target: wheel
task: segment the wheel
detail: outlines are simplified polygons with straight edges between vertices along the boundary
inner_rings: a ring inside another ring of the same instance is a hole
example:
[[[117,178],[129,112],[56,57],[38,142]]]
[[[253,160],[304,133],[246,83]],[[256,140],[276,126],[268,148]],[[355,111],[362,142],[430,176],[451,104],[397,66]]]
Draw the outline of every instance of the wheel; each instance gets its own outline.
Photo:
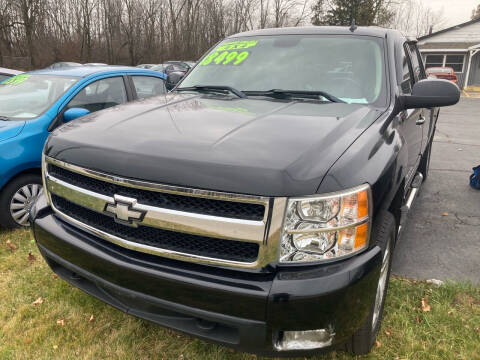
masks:
[[[382,248],[382,264],[374,303],[373,303],[368,316],[366,320],[359,330],[356,331],[345,347],[347,351],[355,355],[363,355],[369,353],[374,344],[381,325],[383,312],[390,274],[392,255],[396,237],[396,226],[394,216],[388,212],[380,214],[377,222],[373,229],[372,236],[374,243]]]
[[[425,152],[422,157],[418,170],[423,176],[424,181],[425,181],[428,175],[430,163],[431,153],[433,142],[433,137],[428,144],[426,148]]]
[[[28,221],[30,208],[42,190],[42,183],[40,175],[32,174],[26,174],[14,179],[3,188],[0,193],[0,225],[7,228],[23,227],[27,227],[30,225]]]

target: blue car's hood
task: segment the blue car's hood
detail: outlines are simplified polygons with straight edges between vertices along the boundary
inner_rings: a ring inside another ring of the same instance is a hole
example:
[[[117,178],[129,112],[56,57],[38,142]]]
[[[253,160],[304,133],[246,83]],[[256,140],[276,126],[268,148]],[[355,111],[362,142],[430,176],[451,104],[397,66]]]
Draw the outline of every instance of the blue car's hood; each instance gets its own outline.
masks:
[[[16,136],[20,134],[25,125],[25,121],[4,121],[0,120],[0,142]]]

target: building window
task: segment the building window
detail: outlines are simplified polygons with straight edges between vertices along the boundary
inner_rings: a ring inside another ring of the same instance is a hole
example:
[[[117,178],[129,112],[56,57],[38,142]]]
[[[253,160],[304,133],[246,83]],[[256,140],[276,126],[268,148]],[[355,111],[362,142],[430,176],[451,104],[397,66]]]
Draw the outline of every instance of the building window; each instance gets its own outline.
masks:
[[[425,66],[427,69],[431,67],[443,67],[444,60],[444,56],[442,55],[427,55],[426,57]]]
[[[426,69],[433,67],[449,67],[453,68],[456,73],[464,73],[464,64],[465,56],[457,54],[449,55],[430,54],[426,55],[425,66]]]
[[[445,66],[453,68],[455,72],[459,73],[463,72],[464,56],[465,55],[446,55]]]

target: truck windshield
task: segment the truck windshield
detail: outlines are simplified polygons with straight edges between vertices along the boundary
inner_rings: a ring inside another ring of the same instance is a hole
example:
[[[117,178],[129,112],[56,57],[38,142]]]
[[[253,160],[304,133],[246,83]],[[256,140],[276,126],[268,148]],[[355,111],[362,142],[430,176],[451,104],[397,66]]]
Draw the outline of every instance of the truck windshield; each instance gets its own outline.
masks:
[[[79,80],[79,78],[45,75],[21,74],[10,78],[0,83],[0,116],[12,119],[32,119],[37,117],[44,112],[57,100],[74,84]]]
[[[280,36],[259,36],[228,39],[219,44],[209,53],[200,62],[182,82],[180,87],[185,88],[201,85],[228,86],[244,92],[248,95],[248,91],[265,91],[276,89],[298,91],[323,91],[349,103],[369,104],[377,102],[384,94],[384,85],[383,42],[381,38],[363,36],[337,35],[282,35]]]

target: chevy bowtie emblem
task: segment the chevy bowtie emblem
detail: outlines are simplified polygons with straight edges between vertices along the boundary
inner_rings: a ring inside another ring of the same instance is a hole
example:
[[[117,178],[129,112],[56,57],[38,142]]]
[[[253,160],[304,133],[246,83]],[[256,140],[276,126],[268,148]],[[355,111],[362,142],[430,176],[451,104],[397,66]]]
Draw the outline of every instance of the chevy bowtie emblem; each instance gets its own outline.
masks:
[[[145,211],[135,208],[137,205],[137,200],[133,198],[126,197],[118,195],[114,195],[114,202],[106,204],[104,212],[108,215],[113,217],[115,221],[121,224],[131,226],[137,227],[138,223],[142,221],[146,213]]]

